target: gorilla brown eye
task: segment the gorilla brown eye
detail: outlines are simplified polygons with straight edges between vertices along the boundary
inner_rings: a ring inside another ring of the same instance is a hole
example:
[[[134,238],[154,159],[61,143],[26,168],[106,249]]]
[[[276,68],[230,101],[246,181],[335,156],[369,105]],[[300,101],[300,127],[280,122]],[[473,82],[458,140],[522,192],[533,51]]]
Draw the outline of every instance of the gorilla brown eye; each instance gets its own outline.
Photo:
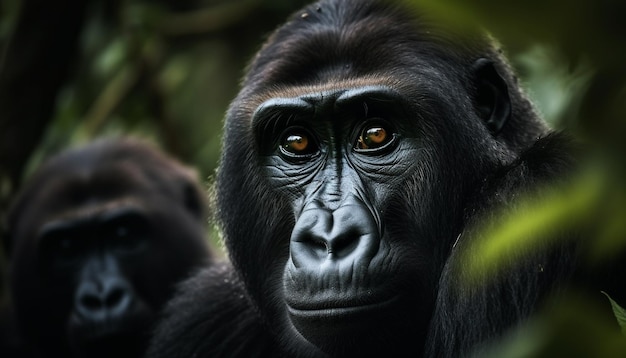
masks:
[[[378,150],[387,148],[394,138],[393,132],[385,125],[378,123],[371,123],[366,125],[365,125],[359,134],[355,147],[356,151],[370,151],[378,153]]]
[[[317,152],[318,148],[313,137],[306,129],[300,128],[288,128],[281,136],[279,147],[281,155],[286,159],[297,160],[302,160],[308,158]]]
[[[285,140],[282,146],[285,150],[292,153],[297,154],[305,153],[309,145],[309,141],[306,135],[293,134],[295,135],[289,135]]]
[[[369,149],[379,147],[384,144],[388,137],[387,133],[385,129],[381,127],[374,127],[366,129],[362,132],[358,140],[358,149]]]

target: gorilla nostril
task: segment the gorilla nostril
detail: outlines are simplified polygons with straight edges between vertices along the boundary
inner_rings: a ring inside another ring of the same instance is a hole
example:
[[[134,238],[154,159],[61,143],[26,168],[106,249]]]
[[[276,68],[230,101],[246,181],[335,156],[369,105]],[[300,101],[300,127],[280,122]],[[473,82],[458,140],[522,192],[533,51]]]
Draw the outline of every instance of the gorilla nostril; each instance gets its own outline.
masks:
[[[325,241],[321,239],[315,239],[315,238],[310,241],[310,245],[315,251],[325,253],[330,253],[332,249],[331,249]]]
[[[348,256],[350,253],[355,252],[359,244],[361,238],[358,233],[350,233],[340,237],[333,241],[331,249],[329,249],[329,254],[332,253],[337,257],[340,258]]]
[[[329,255],[331,251],[331,248],[325,240],[315,235],[308,233],[305,238],[302,242],[304,247],[306,247],[311,253],[314,256],[321,260]]]
[[[103,303],[101,299],[97,295],[87,294],[80,298],[80,304],[85,308],[89,310],[95,311],[96,310],[102,309],[103,305]]]
[[[105,298],[105,305],[108,307],[113,307],[121,303],[122,302],[125,295],[125,290],[121,288],[114,288]]]
[[[100,320],[113,316],[124,315],[132,305],[133,295],[131,287],[124,281],[116,277],[105,277],[95,281],[86,281],[79,287],[76,298],[76,312],[84,318],[92,320]]]

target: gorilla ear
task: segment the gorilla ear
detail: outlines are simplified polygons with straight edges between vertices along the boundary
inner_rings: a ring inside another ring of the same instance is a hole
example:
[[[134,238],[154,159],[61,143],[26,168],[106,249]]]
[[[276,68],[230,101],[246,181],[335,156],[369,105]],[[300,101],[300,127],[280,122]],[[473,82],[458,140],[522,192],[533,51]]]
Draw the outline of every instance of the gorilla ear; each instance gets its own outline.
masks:
[[[497,71],[492,61],[482,57],[473,64],[473,71],[476,82],[476,89],[475,104],[478,114],[483,120],[488,129],[495,135],[500,131],[511,116],[511,104],[507,84]]]

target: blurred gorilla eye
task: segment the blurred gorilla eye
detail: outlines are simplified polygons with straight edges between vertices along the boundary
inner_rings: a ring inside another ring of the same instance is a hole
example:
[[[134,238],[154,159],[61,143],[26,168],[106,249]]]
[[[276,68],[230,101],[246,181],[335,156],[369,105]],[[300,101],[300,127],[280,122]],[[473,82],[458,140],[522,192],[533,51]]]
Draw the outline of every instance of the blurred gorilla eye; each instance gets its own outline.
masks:
[[[131,212],[120,216],[108,223],[109,241],[114,244],[116,250],[128,253],[134,252],[145,248],[148,243],[149,231],[149,224],[146,218],[140,214]]]
[[[65,258],[70,259],[76,256],[80,250],[80,246],[78,242],[74,239],[68,238],[57,238],[55,244],[56,248],[60,255]]]
[[[110,240],[114,245],[116,251],[123,254],[129,254],[136,253],[141,251],[148,246],[148,242],[147,238],[143,233],[136,231],[132,231],[133,229],[124,226],[120,226],[116,228],[114,233],[115,237]]]
[[[78,235],[70,230],[49,230],[42,234],[41,242],[43,253],[48,257],[54,257],[58,261],[68,263],[72,262],[79,257],[85,248],[86,244]]]
[[[390,144],[394,141],[395,137],[392,130],[386,124],[380,123],[377,121],[368,121],[365,126],[361,129],[356,143],[355,148],[358,151],[377,153],[381,150],[389,148]]]
[[[115,235],[119,238],[129,237],[130,231],[128,227],[121,225],[115,229]]]

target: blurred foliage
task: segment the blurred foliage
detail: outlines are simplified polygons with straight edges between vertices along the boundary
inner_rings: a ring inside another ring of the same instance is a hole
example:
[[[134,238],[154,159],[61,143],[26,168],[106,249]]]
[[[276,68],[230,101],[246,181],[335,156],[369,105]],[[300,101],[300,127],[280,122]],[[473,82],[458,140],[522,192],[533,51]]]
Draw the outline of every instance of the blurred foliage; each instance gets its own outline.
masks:
[[[19,0],[4,0],[0,2],[0,45],[4,44],[14,26],[19,6]],[[0,54],[2,53],[0,50]]]
[[[464,258],[469,279],[491,276],[498,270],[514,269],[516,258],[524,258],[529,251],[543,249],[555,243],[551,242],[560,239],[563,229],[575,227],[576,231],[582,230],[593,224],[597,218],[593,215],[601,205],[598,194],[603,186],[603,181],[596,171],[589,171],[575,182],[542,188],[538,188],[536,192],[521,197],[505,211],[479,228],[477,237],[465,238],[474,242]],[[598,241],[594,241],[596,251],[605,251]]]
[[[472,237],[473,245],[465,259],[468,276],[479,278],[499,270],[505,270],[513,267],[515,258],[523,257],[529,252],[543,249],[555,244],[554,240],[578,239],[580,235],[587,235],[591,238],[585,241],[585,265],[598,265],[608,260],[622,256],[626,248],[626,206],[626,187],[620,183],[614,182],[622,177],[607,173],[605,159],[597,158],[594,162],[589,164],[569,182],[546,186],[519,198],[515,203],[479,229],[479,237]]]
[[[267,3],[256,0],[177,2],[150,2],[126,1],[112,11],[105,2],[92,2],[81,39],[81,54],[72,79],[60,93],[53,123],[32,160],[26,175],[39,164],[42,158],[71,144],[83,143],[100,136],[129,134],[154,141],[184,161],[197,167],[202,178],[210,177],[215,170],[219,153],[222,118],[228,104],[237,92],[239,79],[248,60],[260,45],[264,38],[284,16],[299,4],[286,0]]]
[[[554,47],[538,43],[533,43],[527,49],[515,55],[513,59],[514,64],[523,81],[526,90],[546,120],[555,127],[574,127],[577,115],[580,110],[580,104],[593,76],[594,71],[588,60],[572,61],[565,56]]]
[[[557,357],[578,358],[622,358],[626,349],[626,341],[619,331],[615,330],[612,322],[605,318],[593,303],[588,298],[580,296],[573,296],[567,301],[553,302],[543,311],[510,333],[498,343],[486,348],[472,358],[553,358]]]

